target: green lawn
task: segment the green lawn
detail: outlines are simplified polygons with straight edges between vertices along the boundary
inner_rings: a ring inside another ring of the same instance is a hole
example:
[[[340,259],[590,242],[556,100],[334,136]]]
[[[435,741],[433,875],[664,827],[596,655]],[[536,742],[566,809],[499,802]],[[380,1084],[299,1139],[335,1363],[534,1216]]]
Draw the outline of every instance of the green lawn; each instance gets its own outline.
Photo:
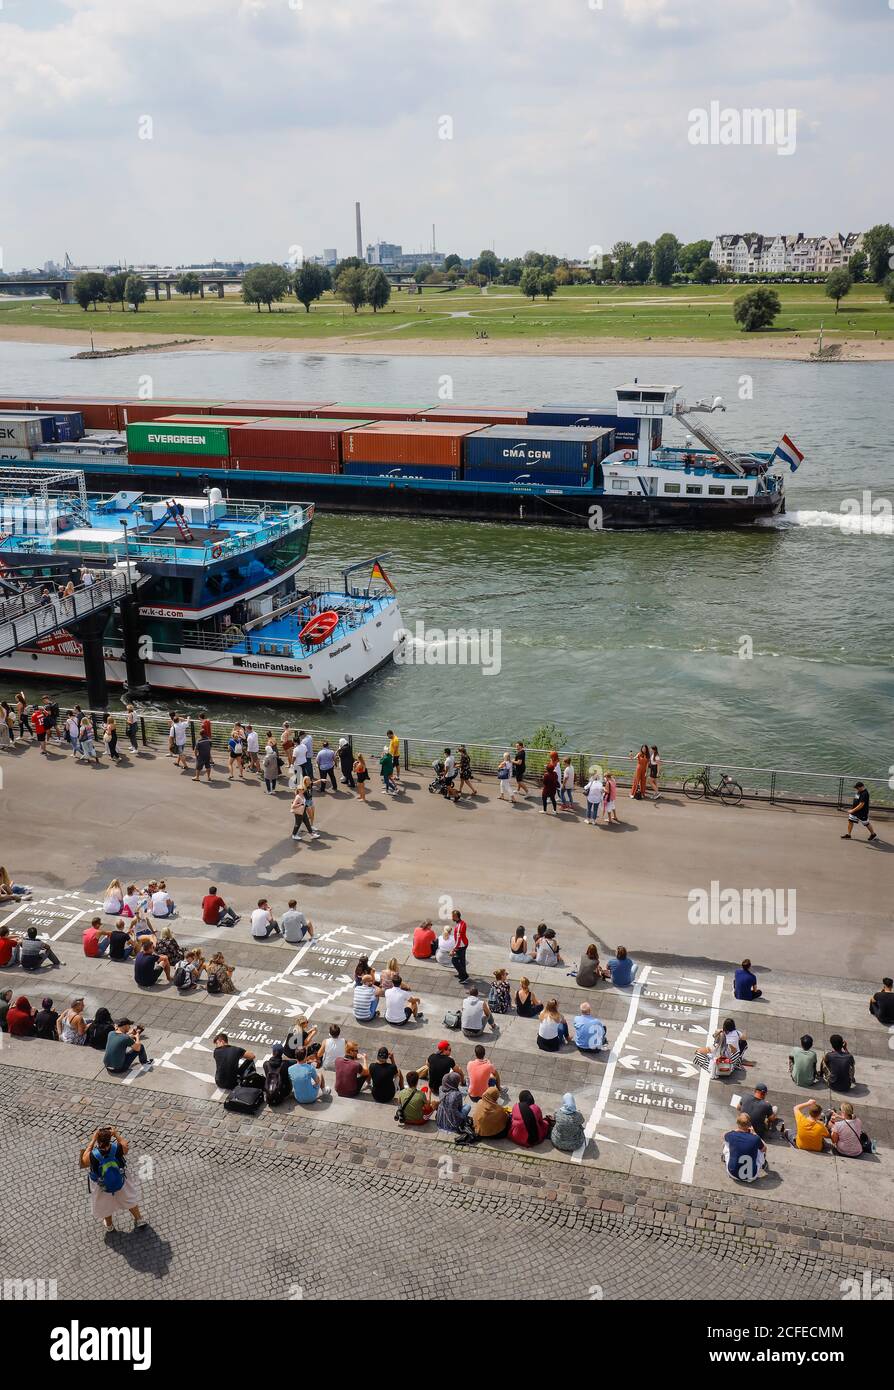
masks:
[[[494,286],[486,293],[470,289],[446,292],[428,288],[421,298],[394,292],[389,307],[375,315],[368,308],[356,313],[328,294],[307,313],[293,299],[275,306],[272,313],[244,305],[235,293],[222,300],[148,299],[137,315],[100,307],[96,312],[45,302],[0,301],[0,324],[37,325],[100,333],[127,331],[190,336],[255,335],[325,339],[331,337],[384,338],[390,335],[437,340],[472,340],[484,330],[491,340],[527,336],[536,340],[614,337],[634,339],[691,338],[721,341],[744,337],[732,319],[732,303],[748,286],[669,287],[562,287],[551,301],[528,301],[513,287]],[[783,307],[772,331],[748,336],[753,339],[793,333],[815,336],[822,322],[829,342],[839,337],[894,338],[894,308],[886,303],[878,285],[858,285],[842,303],[838,316],[822,285],[786,285],[778,288]]]

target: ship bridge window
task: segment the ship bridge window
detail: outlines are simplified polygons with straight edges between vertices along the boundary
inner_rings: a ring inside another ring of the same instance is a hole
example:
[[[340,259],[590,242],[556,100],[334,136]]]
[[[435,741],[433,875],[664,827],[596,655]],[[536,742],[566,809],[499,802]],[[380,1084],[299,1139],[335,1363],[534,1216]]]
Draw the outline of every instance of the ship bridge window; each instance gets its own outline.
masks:
[[[703,486],[700,484],[686,484],[686,495],[703,495]]]
[[[623,479],[614,479],[612,482],[612,489],[618,491],[627,491],[627,481]]]

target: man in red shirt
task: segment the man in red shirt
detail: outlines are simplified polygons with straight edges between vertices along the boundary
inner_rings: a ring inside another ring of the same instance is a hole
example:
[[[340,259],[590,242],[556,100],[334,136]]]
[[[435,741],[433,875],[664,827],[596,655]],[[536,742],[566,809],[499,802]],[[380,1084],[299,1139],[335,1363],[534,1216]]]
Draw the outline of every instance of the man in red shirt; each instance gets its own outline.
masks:
[[[203,713],[201,717],[200,728],[200,737],[212,738],[212,729],[211,722],[206,713]]]
[[[454,910],[452,914],[453,928],[453,941],[452,962],[459,978],[460,983],[465,983],[469,978],[466,963],[466,953],[469,945],[467,933],[467,926],[459,910]]]
[[[429,959],[436,954],[437,946],[437,936],[430,921],[426,921],[414,930],[412,946],[412,953],[415,958],[422,960]]]
[[[109,946],[112,929],[104,927],[100,917],[94,917],[91,922],[90,926],[84,930],[82,937],[84,954],[89,958],[98,958],[104,955]]]
[[[208,925],[232,927],[240,918],[231,907],[228,907],[224,899],[218,894],[216,886],[210,886],[208,892],[203,899],[202,906],[202,914],[203,922]]]
[[[31,716],[31,722],[33,730],[36,736],[41,754],[47,757],[46,734],[46,713],[42,708],[38,706],[34,710]]]

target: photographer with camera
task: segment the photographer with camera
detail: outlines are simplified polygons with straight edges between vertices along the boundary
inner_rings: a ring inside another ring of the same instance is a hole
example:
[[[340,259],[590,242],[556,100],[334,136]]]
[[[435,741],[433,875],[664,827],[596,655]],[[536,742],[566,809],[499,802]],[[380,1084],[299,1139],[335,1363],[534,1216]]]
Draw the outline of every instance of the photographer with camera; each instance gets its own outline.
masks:
[[[104,1053],[104,1066],[110,1074],[124,1075],[137,1060],[142,1066],[150,1063],[142,1041],[144,1033],[142,1026],[134,1024],[126,1018],[119,1021],[108,1037]]]

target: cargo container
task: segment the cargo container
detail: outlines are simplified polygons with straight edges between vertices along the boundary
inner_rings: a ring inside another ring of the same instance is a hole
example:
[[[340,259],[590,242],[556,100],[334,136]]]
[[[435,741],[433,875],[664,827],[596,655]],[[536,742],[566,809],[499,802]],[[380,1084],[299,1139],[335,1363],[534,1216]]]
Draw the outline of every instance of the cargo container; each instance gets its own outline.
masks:
[[[464,456],[466,465],[484,463],[509,466],[521,469],[535,466],[544,471],[554,468],[583,474],[613,448],[614,434],[611,429],[554,426],[541,427],[495,426],[481,429],[466,439]]]
[[[463,441],[482,427],[474,425],[444,422],[438,423],[408,421],[402,422],[377,422],[345,432],[342,437],[342,458],[345,463],[352,461],[398,464],[430,464],[457,469],[461,466]]]
[[[230,467],[228,459],[220,456],[154,452],[130,451],[127,457],[128,465],[136,468],[156,470],[166,470],[173,469],[191,475],[198,475],[204,470],[226,468]]]
[[[571,426],[599,426],[615,429],[616,440],[615,447],[628,447],[638,441],[638,419],[619,417],[611,406],[546,405],[529,409],[527,419],[529,424]],[[652,448],[660,447],[662,436],[662,419],[656,418],[652,423]]]
[[[478,423],[484,425],[497,425],[501,424],[512,425],[525,424],[528,418],[526,410],[519,408],[495,407],[472,407],[464,408],[454,405],[443,404],[424,413],[419,418],[426,421],[437,422]]]
[[[412,478],[425,480],[456,481],[460,478],[460,468],[431,464],[397,464],[353,461],[344,463],[341,470],[345,476],[376,478]]]
[[[356,429],[361,422],[346,420],[317,420],[306,418],[291,420],[278,418],[230,429],[230,449],[234,456],[261,460],[274,458],[305,459],[329,459],[337,463],[341,457],[341,438],[345,431]]]
[[[0,445],[16,449],[37,449],[44,440],[44,429],[43,418],[32,414],[9,415],[0,416]]]
[[[228,414],[234,411],[244,411],[258,417],[265,418],[275,417],[298,418],[310,417],[316,412],[332,405],[332,401],[248,401],[239,400],[211,405],[210,414]]]
[[[319,409],[314,413],[320,418],[336,418],[365,419],[375,421],[408,421],[417,419],[435,407],[425,404],[413,405],[366,404],[337,402],[333,404]]]
[[[34,403],[27,398],[23,397],[8,397],[6,398],[0,398],[0,410],[7,411],[12,411],[18,413],[23,413],[37,408]]]
[[[337,458],[317,459],[286,457],[245,458],[241,457],[229,459],[228,466],[230,470],[239,471],[281,473],[286,473],[298,476],[305,474],[322,475],[337,475],[340,471],[340,465]]]
[[[152,421],[174,413],[206,416],[210,414],[212,403],[199,401],[166,399],[164,400],[136,400],[122,402],[120,408],[122,412],[122,425],[146,421]],[[226,406],[227,413],[232,413],[233,406]]]
[[[29,448],[10,446],[0,442],[0,460],[20,461],[25,460],[31,460],[35,451]]]
[[[30,420],[37,422],[40,428],[40,437],[43,442],[48,443],[56,442],[56,418],[53,413],[42,411],[17,411],[0,411],[0,423],[6,420],[13,420],[17,421]]]
[[[54,411],[53,415],[56,423],[56,440],[61,443],[68,442],[77,442],[83,437],[84,431],[83,415],[80,411],[70,410],[72,411]]]
[[[117,430],[124,427],[123,407],[113,398],[98,397],[41,399],[37,402],[36,408],[47,411],[78,411],[81,415],[85,429],[104,429]]]
[[[127,435],[128,449],[140,453],[184,454],[225,457],[229,454],[229,432],[226,426],[185,423],[164,423],[156,421],[127,424]]]
[[[545,468],[521,463],[513,467],[482,461],[465,464],[463,472],[464,481],[472,483],[511,483],[516,482],[557,487],[575,487],[588,486],[590,479],[589,470],[560,467]]]
[[[239,415],[215,416],[212,421],[210,416],[186,412],[174,414],[167,414],[158,418],[155,423],[162,424],[197,424],[201,426],[211,425],[225,427],[233,425],[248,425],[261,423],[261,417],[254,415]]]

